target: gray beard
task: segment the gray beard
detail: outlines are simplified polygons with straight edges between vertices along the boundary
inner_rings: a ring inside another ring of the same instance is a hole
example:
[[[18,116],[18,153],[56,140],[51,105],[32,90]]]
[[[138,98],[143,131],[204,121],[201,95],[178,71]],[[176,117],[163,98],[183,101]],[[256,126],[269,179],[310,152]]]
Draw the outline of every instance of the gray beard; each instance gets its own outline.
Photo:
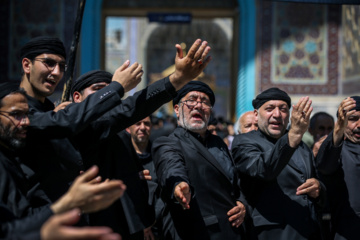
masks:
[[[185,119],[183,111],[181,111],[180,114],[179,125],[184,128],[190,131],[199,133],[200,132],[205,132],[207,128],[207,124],[204,120],[200,126],[191,126]]]
[[[9,147],[14,150],[17,150],[23,148],[25,145],[25,141],[22,139],[18,139],[14,137],[17,131],[19,131],[18,127],[17,129],[16,127],[14,131],[9,130],[11,129],[9,128],[4,127],[0,122],[0,129],[2,130],[2,134],[0,134],[0,141],[1,141]]]

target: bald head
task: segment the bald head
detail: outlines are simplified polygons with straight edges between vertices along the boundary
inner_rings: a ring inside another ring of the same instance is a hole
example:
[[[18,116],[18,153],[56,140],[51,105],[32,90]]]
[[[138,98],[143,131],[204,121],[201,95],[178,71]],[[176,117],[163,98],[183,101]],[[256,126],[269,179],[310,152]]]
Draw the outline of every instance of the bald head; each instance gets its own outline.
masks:
[[[239,127],[238,131],[240,135],[241,134],[249,132],[253,130],[257,130],[258,128],[257,119],[256,121],[255,115],[253,111],[249,111],[242,114],[239,119]]]

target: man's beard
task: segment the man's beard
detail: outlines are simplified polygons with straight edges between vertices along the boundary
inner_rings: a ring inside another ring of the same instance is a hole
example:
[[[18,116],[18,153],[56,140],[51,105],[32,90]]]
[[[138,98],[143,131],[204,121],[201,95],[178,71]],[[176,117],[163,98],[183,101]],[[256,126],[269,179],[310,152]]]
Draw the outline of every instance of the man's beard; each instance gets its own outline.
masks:
[[[205,132],[207,128],[207,123],[208,119],[203,120],[201,121],[203,122],[195,124],[198,126],[193,126],[186,120],[185,119],[184,111],[182,110],[181,109],[180,116],[180,122],[182,126],[182,127],[190,131],[195,132],[200,132],[204,131]]]
[[[23,130],[23,127],[17,127],[12,130],[10,129],[12,128],[8,127],[3,126],[0,122],[0,128],[2,133],[0,135],[0,140],[4,143],[9,147],[15,150],[20,149],[25,146],[25,139],[20,139],[16,138],[16,133]]]

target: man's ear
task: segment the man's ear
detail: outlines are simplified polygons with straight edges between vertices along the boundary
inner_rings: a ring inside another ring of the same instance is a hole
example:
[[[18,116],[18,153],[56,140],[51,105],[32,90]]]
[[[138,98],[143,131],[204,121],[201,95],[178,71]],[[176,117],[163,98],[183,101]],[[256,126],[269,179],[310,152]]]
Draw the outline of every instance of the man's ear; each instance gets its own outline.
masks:
[[[314,133],[313,129],[309,128],[308,127],[308,132],[314,137],[315,137],[314,134]]]
[[[126,128],[126,130],[130,135],[131,131],[130,133],[130,128]]]
[[[255,121],[258,122],[258,109],[254,109],[254,111]]]
[[[179,118],[179,106],[177,103],[174,107],[174,110],[176,114],[178,120]]]
[[[30,72],[30,68],[32,67],[30,67],[32,64],[31,60],[27,58],[23,58],[22,61],[22,67],[25,74],[29,74]]]
[[[82,100],[82,96],[80,92],[76,91],[75,91],[73,95],[73,101],[76,103],[80,103]]]

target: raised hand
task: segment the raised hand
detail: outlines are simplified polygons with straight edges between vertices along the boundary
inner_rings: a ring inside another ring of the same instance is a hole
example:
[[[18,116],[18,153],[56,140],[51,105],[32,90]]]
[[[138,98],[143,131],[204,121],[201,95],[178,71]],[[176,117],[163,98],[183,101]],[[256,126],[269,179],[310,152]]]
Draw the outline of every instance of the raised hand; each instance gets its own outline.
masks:
[[[178,44],[175,45],[177,51],[175,59],[175,71],[169,78],[171,83],[172,83],[176,90],[180,89],[186,84],[190,81],[197,77],[205,68],[210,61],[211,57],[207,55],[211,48],[206,44],[209,44],[205,41],[202,42],[199,38],[193,44],[189,50],[186,56],[184,56],[183,51],[180,45]]]
[[[142,65],[136,62],[129,67],[130,63],[130,61],[128,60],[124,62],[124,64],[117,69],[114,74],[112,80],[120,83],[124,89],[125,92],[127,92],[134,88],[140,83],[142,75],[143,75]]]
[[[309,98],[310,97],[302,97],[296,105],[293,105],[293,109],[291,115],[291,127],[289,131],[288,138],[289,136],[289,144],[291,147],[295,147],[300,143],[304,133],[307,131],[310,121],[310,116],[313,109],[311,106],[312,102]]]
[[[190,205],[189,205],[191,197],[191,194],[189,185],[185,182],[181,182],[175,187],[174,194],[174,195],[176,199],[180,204],[183,208],[184,210],[189,209],[190,209]]]
[[[334,145],[337,146],[339,145],[344,137],[344,132],[347,125],[349,116],[356,112],[356,110],[355,109],[351,111],[350,110],[356,107],[356,102],[353,98],[348,97],[342,101],[338,109],[338,118],[335,124],[333,133],[333,137]]]

